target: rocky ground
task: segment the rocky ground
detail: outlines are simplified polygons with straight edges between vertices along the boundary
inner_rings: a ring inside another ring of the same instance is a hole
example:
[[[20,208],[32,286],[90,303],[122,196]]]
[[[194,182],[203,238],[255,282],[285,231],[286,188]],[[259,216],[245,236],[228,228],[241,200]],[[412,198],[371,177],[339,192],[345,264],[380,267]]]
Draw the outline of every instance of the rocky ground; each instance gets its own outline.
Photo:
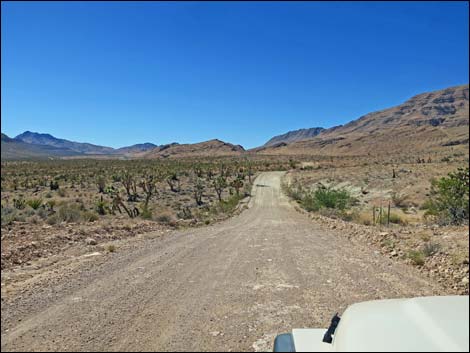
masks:
[[[319,223],[329,228],[340,236],[344,237],[351,241],[374,247],[380,253],[396,261],[415,267],[422,273],[444,286],[449,294],[469,295],[469,244],[468,237],[469,227],[440,227],[433,225],[427,225],[380,227],[361,225],[339,219],[335,219],[310,212],[309,216],[315,223]],[[425,255],[416,259],[412,256],[414,250]],[[430,250],[426,253],[426,247],[430,244],[436,244]],[[308,213],[297,206],[297,211],[304,213]]]

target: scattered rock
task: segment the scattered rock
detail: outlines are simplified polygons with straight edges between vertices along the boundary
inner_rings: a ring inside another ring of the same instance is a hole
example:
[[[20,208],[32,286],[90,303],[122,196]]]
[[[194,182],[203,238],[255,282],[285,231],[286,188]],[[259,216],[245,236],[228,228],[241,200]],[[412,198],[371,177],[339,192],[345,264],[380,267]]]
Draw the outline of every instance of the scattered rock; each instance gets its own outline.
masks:
[[[97,243],[95,239],[91,238],[87,238],[85,241],[87,245],[96,245]]]

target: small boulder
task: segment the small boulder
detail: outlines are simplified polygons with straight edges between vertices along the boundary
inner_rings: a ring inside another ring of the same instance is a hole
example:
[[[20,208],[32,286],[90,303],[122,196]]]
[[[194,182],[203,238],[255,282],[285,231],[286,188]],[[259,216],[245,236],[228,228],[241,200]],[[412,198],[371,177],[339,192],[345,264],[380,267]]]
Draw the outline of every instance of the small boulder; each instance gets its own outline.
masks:
[[[85,241],[87,245],[96,245],[97,243],[95,239],[91,238],[87,238]]]

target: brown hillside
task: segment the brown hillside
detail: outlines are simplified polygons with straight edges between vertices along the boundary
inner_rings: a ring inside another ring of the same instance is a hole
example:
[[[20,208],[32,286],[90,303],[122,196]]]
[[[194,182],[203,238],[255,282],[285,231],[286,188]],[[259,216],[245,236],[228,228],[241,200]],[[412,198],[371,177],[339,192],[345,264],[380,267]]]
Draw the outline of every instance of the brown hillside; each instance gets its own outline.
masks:
[[[469,85],[464,85],[418,95],[398,106],[368,114],[345,125],[324,130],[320,135],[309,140],[280,145],[276,147],[258,148],[256,152],[264,154],[301,154],[356,155],[392,153],[400,152],[409,154],[426,151],[437,151],[450,148],[459,149],[467,149],[469,141]]]
[[[217,139],[207,141],[193,144],[171,144],[158,147],[142,155],[143,158],[175,158],[182,157],[205,156],[234,156],[242,154],[245,151],[243,147],[239,145],[235,145],[221,141]]]

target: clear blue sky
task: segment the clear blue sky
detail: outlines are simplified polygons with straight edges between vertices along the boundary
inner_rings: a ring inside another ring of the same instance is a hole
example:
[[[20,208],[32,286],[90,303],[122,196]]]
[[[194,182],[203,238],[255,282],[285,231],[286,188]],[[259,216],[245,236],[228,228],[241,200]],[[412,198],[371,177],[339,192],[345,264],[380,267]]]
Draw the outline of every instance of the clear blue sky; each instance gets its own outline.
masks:
[[[190,143],[217,138],[250,148],[260,145],[274,135],[298,128],[343,124],[366,113],[398,104],[417,93],[468,83],[469,49],[469,11],[467,2],[369,3],[273,2],[269,3],[205,2],[171,3],[153,2],[82,2],[2,2],[1,55],[1,112],[2,132],[14,136],[26,130],[50,133],[58,137],[117,147],[146,141],[158,144],[173,142]]]

